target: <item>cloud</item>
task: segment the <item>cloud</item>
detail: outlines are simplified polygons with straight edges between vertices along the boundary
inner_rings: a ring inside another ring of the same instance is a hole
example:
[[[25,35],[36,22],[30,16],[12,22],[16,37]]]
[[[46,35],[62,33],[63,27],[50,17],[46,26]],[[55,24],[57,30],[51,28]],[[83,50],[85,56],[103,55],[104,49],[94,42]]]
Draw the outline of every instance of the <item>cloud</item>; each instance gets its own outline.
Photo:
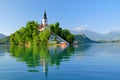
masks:
[[[74,29],[76,31],[85,30],[88,25],[86,24],[81,24],[83,25],[79,25],[81,26]]]

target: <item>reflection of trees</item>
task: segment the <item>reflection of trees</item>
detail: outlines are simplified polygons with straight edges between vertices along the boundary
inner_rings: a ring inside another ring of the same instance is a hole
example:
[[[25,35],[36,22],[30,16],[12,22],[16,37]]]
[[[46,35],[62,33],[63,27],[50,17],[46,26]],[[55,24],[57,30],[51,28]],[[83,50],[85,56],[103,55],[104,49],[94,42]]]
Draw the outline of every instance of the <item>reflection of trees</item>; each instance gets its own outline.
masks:
[[[33,67],[33,68],[37,66],[40,66],[41,65],[45,67],[43,69],[48,67],[45,66],[52,65],[50,66],[54,65],[59,66],[61,61],[69,60],[69,58],[70,58],[73,53],[74,55],[74,51],[83,52],[87,50],[88,48],[89,50],[90,45],[80,44],[82,45],[78,45],[77,47],[70,46],[65,49],[64,50],[59,47],[50,46],[48,47],[44,45],[40,46],[25,47],[23,46],[10,46],[10,52],[13,57],[17,58],[17,61],[21,61],[26,62],[27,66],[29,67]]]
[[[62,48],[56,47],[53,49],[48,49],[48,47],[46,46],[34,46],[27,48],[29,47],[17,46],[10,46],[10,50],[11,56],[15,57],[16,59],[17,57],[17,61],[21,61],[26,62],[26,63],[28,67],[33,67],[43,65],[54,65],[54,64],[58,66],[59,66],[61,61],[63,60],[61,59],[65,59],[70,58],[71,54],[75,53],[74,52],[74,48],[73,47],[69,47],[64,50],[60,49]],[[55,51],[50,51],[53,50]]]
[[[58,68],[61,62],[71,60],[68,58],[71,58],[72,54],[73,56],[76,50],[79,51],[83,52],[85,50],[89,48],[89,46],[84,46],[80,47],[79,45],[76,49],[74,46],[70,46],[65,49],[63,49],[59,47],[46,46],[42,45],[43,46],[34,46],[30,47],[16,46],[10,46],[10,52],[11,56],[15,57],[18,60],[16,61],[20,61],[25,62],[28,67],[30,67],[30,70],[27,71],[32,72],[39,72],[39,70],[35,70],[38,68],[34,68],[38,66],[43,66],[43,71],[45,74],[45,75],[47,79],[48,71],[48,66],[52,66],[54,65],[58,67],[56,68]],[[86,48],[83,48],[84,47]]]
[[[26,62],[26,63],[28,67],[32,67],[39,66],[38,59],[39,61],[39,53],[36,53],[38,52],[33,49],[35,48],[30,47],[32,48],[29,48],[21,46],[10,46],[10,51],[11,55],[15,57],[15,59],[16,57],[18,61],[22,61]],[[34,53],[34,54],[33,55],[33,53]]]
[[[53,46],[47,46],[43,45],[39,46],[26,47],[22,46],[10,46],[10,52],[11,56],[15,57],[17,60],[18,61],[22,61],[26,63],[28,67],[33,68],[35,68],[37,66],[43,66],[43,73],[44,71],[46,78],[48,74],[48,66],[51,66],[56,65],[57,67],[59,66],[61,62],[71,60],[68,58],[72,58],[70,57],[75,53],[77,53],[74,51],[82,52],[87,51],[85,50],[89,49],[90,45],[81,45],[83,44],[76,46],[78,47],[72,46],[70,46],[65,49],[63,49],[59,47],[55,46],[57,47]],[[27,70],[30,72],[39,72],[39,70],[31,69],[33,70]]]
[[[85,58],[86,54],[86,51],[91,47],[92,43],[82,43],[78,45],[74,45],[75,53],[79,55],[79,59],[81,59]]]
[[[1,54],[5,52],[9,52],[9,46],[5,45],[0,45],[0,54]]]
[[[91,43],[87,44],[89,43],[85,44],[87,43],[82,43],[78,45],[74,45],[75,52],[76,51],[83,52],[89,49],[92,44]]]
[[[53,65],[59,66],[61,61],[63,61],[65,59],[71,58],[69,57],[74,53],[74,49],[73,47],[69,47],[65,49],[64,50],[59,47],[53,47],[52,49],[42,45],[43,46],[34,46],[30,47],[16,46],[10,46],[10,52],[11,56],[15,57],[17,60],[18,61],[22,61],[26,63],[28,67],[33,68],[37,66],[41,66],[39,65],[43,66],[43,72],[45,72],[46,77],[48,73],[48,65],[52,66]],[[30,72],[37,72],[40,70],[35,70],[31,69],[33,70],[27,70]]]
[[[51,57],[51,64],[57,64],[55,65],[59,66],[61,61],[63,61],[63,59],[67,59],[70,58],[71,55],[74,54],[74,48],[71,46],[62,51],[58,49],[60,48],[58,47],[54,49],[54,53]],[[52,51],[50,50],[49,50],[50,52]],[[52,54],[51,52],[50,54]]]
[[[76,47],[71,46],[66,48],[65,50],[64,48],[64,50],[59,47],[50,46],[48,47],[44,45],[40,46],[25,47],[23,46],[10,46],[10,52],[13,57],[17,58],[17,61],[21,61],[26,62],[27,66],[29,67],[33,67],[33,68],[37,66],[41,66],[40,65],[44,66],[45,69],[45,66],[52,65],[50,66],[54,65],[59,66],[61,61],[69,60],[69,58],[70,58],[73,53],[74,55],[74,51],[76,51],[83,52],[87,50],[85,49],[89,49],[90,45],[86,45],[82,44],[80,45],[79,45]]]
[[[9,46],[4,45],[0,45],[0,62],[3,58],[4,60],[5,55],[9,52]]]

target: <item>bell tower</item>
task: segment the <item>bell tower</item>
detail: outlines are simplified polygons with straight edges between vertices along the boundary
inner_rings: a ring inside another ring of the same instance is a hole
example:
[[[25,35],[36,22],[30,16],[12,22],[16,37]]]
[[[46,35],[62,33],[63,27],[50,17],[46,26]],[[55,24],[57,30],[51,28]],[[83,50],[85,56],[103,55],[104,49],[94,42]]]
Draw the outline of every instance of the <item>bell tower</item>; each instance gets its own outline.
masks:
[[[43,26],[47,25],[47,16],[46,11],[45,9],[44,14],[42,21]]]
[[[41,25],[39,26],[39,30],[40,32],[45,30],[43,29],[46,27],[48,27],[47,20],[47,16],[46,11],[45,9],[44,14]]]

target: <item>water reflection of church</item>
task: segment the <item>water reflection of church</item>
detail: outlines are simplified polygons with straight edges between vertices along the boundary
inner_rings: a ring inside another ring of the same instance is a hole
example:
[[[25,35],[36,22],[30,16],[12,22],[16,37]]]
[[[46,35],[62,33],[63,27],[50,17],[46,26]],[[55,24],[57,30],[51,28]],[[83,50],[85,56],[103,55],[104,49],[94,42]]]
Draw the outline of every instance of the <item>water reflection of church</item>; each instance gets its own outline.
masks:
[[[59,63],[59,65],[61,60],[59,60],[60,59],[62,59],[62,54],[63,56],[62,52],[66,49],[62,49],[61,47],[55,46],[46,47],[48,48],[48,53],[46,53],[43,55],[48,54],[49,54],[50,58],[49,56],[49,59],[47,59],[47,56],[43,58],[41,56],[40,61],[40,65],[41,63],[43,71],[45,74],[46,80],[48,76],[48,72],[50,63],[51,62],[54,60],[55,61],[53,63],[51,64],[55,64],[58,65],[55,63]],[[56,58],[55,57],[55,55],[57,55]],[[55,59],[59,59],[58,60],[55,60]],[[55,62],[56,61],[58,61],[60,62]],[[47,50],[46,49],[46,51],[47,51]],[[59,56],[61,57],[58,57]]]
[[[48,67],[51,61],[55,59],[59,59],[55,61],[59,61],[57,62],[53,61],[55,62],[51,64],[56,64],[57,66],[56,62],[57,63],[61,64],[59,63],[65,59],[71,58],[69,57],[74,54],[74,50],[75,51],[81,52],[81,54],[80,58],[83,58],[84,54],[85,56],[84,51],[87,51],[85,50],[89,49],[90,45],[86,45],[82,44],[84,45],[79,45],[78,47],[74,47],[72,46],[65,49],[60,48],[62,47],[52,46],[48,47],[48,53],[50,56],[50,58],[49,59],[45,59],[45,58],[40,59],[40,63],[43,67],[43,71],[45,74],[47,80],[48,74],[49,67]],[[56,55],[58,56],[55,56]]]
[[[42,59],[41,58],[40,63],[43,67],[43,73],[44,71],[46,78],[48,75],[48,61],[44,60],[46,59]]]

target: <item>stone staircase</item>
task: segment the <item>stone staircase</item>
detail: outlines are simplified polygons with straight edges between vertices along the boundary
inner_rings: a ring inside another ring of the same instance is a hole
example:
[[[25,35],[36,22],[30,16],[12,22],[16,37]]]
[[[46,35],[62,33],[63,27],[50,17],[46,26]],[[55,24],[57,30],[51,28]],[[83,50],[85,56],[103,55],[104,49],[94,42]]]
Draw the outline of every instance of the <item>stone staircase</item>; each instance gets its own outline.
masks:
[[[56,36],[56,40],[60,43],[64,42],[65,43],[68,45],[69,45],[69,42],[68,42],[60,37],[61,36],[55,35],[56,34],[52,32],[52,33],[49,40],[54,40],[52,38]]]

